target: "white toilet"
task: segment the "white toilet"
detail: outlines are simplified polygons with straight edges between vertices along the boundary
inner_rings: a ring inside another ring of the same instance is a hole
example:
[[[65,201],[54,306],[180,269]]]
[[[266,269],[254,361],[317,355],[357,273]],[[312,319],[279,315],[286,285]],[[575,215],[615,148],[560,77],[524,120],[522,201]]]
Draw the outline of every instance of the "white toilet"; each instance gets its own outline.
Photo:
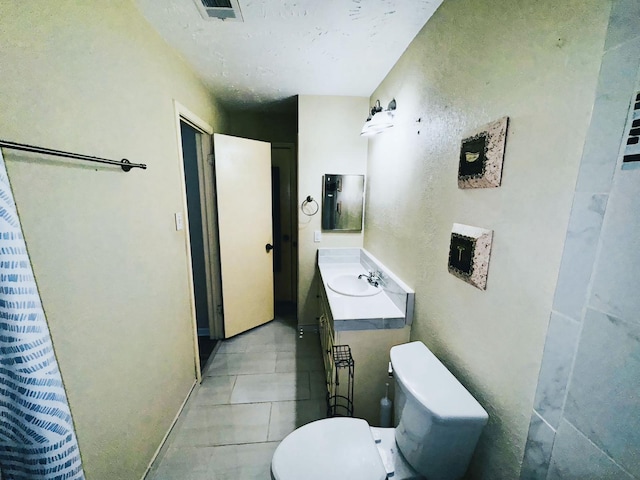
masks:
[[[383,428],[371,427],[362,419],[341,417],[319,420],[299,428],[287,436],[276,449],[271,464],[272,478],[276,480],[408,480],[412,479],[453,480],[461,478],[465,473],[481,432],[488,419],[486,411],[433,354],[419,341],[392,347],[390,354],[395,380],[395,397],[394,410],[397,428]]]

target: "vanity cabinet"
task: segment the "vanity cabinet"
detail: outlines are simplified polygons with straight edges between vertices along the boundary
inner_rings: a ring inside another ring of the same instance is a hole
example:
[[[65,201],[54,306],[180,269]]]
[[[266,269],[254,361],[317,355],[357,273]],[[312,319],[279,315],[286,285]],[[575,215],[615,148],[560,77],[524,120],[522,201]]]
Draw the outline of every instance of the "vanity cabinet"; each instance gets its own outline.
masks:
[[[329,397],[336,395],[346,395],[347,381],[340,368],[338,372],[342,379],[339,388],[335,386],[336,367],[332,353],[334,345],[349,345],[354,363],[353,394],[353,416],[363,418],[371,425],[379,425],[379,402],[385,393],[385,384],[390,383],[390,396],[393,391],[393,379],[388,376],[389,352],[392,346],[409,342],[410,326],[406,324],[400,328],[373,328],[365,321],[361,322],[363,329],[343,329],[342,322],[334,320],[324,282],[319,281],[319,326],[328,393]],[[348,328],[354,328],[355,323],[349,321]],[[345,370],[344,375],[349,374]]]
[[[349,380],[347,368],[340,368],[344,361],[337,365],[333,356],[333,346],[348,346],[353,363],[353,410],[353,416],[363,418],[371,425],[379,425],[379,402],[386,392],[385,384],[394,382],[388,375],[389,354],[391,347],[408,342],[414,309],[414,291],[367,251],[361,248],[320,248],[318,252],[317,274],[318,274],[319,323],[326,376],[328,397],[348,395]],[[362,277],[376,278],[375,283],[371,282],[369,287],[358,282],[367,282]],[[339,387],[335,386],[336,371],[340,382]]]
[[[319,322],[319,333],[325,373],[325,383],[327,387],[327,397],[329,398],[336,393],[333,387],[335,375],[335,368],[333,356],[334,335],[333,320],[328,302],[322,285],[320,285],[318,294],[320,311]]]

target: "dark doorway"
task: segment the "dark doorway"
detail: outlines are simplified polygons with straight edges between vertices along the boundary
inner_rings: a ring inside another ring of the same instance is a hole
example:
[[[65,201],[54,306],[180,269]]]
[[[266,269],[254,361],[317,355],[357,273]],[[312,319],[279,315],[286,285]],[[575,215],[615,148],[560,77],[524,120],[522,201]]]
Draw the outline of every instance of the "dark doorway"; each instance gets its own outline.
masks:
[[[207,298],[207,288],[202,218],[201,203],[201,194],[199,186],[198,165],[199,136],[203,134],[185,122],[180,121],[186,191],[188,220],[192,263],[192,274],[193,278],[198,337],[203,336],[209,339],[209,316]]]

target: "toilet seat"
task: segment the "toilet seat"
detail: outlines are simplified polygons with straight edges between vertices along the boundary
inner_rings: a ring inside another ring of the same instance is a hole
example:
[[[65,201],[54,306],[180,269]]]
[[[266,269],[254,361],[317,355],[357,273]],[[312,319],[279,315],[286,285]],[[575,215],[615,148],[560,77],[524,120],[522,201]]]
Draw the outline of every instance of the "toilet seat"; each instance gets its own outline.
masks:
[[[386,480],[386,472],[368,423],[361,419],[341,417],[319,420],[299,428],[287,436],[277,448],[273,456],[271,467],[274,480],[342,480]]]

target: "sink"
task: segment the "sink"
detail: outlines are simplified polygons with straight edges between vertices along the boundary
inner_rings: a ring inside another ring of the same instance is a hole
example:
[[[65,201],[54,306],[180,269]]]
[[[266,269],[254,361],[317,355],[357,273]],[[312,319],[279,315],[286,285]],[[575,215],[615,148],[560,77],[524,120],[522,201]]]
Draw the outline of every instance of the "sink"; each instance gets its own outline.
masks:
[[[358,278],[358,276],[354,274],[348,275],[344,274],[333,278],[328,282],[328,285],[331,290],[343,295],[360,297],[365,296],[371,296],[379,294],[382,290],[382,288],[373,286],[369,284],[366,278]]]

